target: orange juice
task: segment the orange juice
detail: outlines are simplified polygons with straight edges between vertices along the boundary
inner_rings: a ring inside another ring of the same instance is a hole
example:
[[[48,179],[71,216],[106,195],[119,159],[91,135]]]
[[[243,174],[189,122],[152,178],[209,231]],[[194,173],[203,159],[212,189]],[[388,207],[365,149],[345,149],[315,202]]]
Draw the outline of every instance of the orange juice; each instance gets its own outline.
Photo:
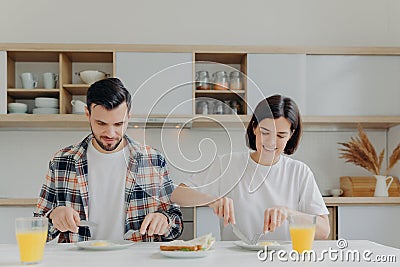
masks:
[[[43,231],[42,230],[38,231],[37,230],[18,232],[17,231],[16,236],[19,248],[21,262],[26,263],[31,263],[40,262],[43,258],[44,247],[46,242],[47,234],[47,229]]]
[[[295,250],[299,253],[303,253],[304,250],[311,250],[312,248],[312,244],[314,239],[315,231],[315,225],[308,225],[304,226],[298,225],[300,226],[290,226],[289,228],[292,242],[292,246],[293,250]]]

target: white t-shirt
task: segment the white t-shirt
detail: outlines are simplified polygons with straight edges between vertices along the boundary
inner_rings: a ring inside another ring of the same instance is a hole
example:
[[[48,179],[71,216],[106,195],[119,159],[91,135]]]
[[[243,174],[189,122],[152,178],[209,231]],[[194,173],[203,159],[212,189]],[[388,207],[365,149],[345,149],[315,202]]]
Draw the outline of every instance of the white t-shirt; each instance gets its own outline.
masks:
[[[265,209],[275,206],[285,206],[291,209],[310,214],[318,215],[329,214],[314,178],[313,174],[308,166],[301,162],[282,155],[277,163],[271,166],[264,166],[253,161],[250,157],[250,152],[235,153],[219,156],[208,169],[201,173],[194,175],[183,183],[201,192],[219,197],[226,196],[233,199],[235,211],[236,224],[239,228],[250,240],[256,232],[263,232],[264,214]],[[275,230],[273,233],[268,233],[264,239],[273,240],[290,240],[290,236],[287,221],[283,225]],[[233,233],[231,226],[223,227],[222,220],[220,220],[221,234],[221,240],[235,240],[239,239]]]
[[[125,217],[126,217],[124,200],[125,194],[125,185],[127,166],[124,153],[125,149],[110,154],[100,153],[93,145],[90,141],[87,152],[88,168],[88,180],[89,206],[88,210],[89,220],[98,224],[98,226],[90,229],[92,239],[123,240]]]

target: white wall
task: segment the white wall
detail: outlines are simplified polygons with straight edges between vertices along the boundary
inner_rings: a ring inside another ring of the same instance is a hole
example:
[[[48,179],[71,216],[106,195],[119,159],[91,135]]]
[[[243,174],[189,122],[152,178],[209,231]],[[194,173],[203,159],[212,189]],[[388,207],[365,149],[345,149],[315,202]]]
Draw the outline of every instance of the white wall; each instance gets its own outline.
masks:
[[[400,46],[400,2],[396,0],[277,0],[231,1],[226,0],[218,1],[207,0],[197,1],[176,0],[166,1],[146,1],[116,0],[112,1],[48,0],[27,1],[23,0],[0,0],[0,42],[79,43],[128,43],[161,44],[213,44],[236,45],[299,45],[338,46]]]

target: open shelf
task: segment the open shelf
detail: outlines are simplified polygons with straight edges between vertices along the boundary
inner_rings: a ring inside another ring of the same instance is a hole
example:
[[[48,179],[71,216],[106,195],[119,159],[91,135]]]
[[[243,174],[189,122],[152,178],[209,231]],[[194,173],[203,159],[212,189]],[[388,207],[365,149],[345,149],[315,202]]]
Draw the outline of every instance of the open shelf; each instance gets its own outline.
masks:
[[[87,91],[90,86],[89,84],[63,84],[63,88],[67,91],[72,95],[86,95],[87,93]]]
[[[7,92],[8,96],[18,99],[33,99],[36,97],[54,97],[58,98],[60,90],[58,89],[8,89]]]
[[[196,95],[211,94],[209,95],[216,94],[244,94],[245,92],[245,90],[195,90]]]

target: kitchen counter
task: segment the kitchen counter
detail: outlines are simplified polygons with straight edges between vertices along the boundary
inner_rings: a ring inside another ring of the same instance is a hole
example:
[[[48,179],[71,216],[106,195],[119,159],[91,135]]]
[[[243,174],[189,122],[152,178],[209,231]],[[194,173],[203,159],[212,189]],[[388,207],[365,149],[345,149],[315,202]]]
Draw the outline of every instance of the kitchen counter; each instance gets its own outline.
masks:
[[[400,205],[400,197],[323,197],[324,200],[327,206],[355,205]],[[34,206],[38,203],[36,198],[4,198],[0,200],[0,206]]]

